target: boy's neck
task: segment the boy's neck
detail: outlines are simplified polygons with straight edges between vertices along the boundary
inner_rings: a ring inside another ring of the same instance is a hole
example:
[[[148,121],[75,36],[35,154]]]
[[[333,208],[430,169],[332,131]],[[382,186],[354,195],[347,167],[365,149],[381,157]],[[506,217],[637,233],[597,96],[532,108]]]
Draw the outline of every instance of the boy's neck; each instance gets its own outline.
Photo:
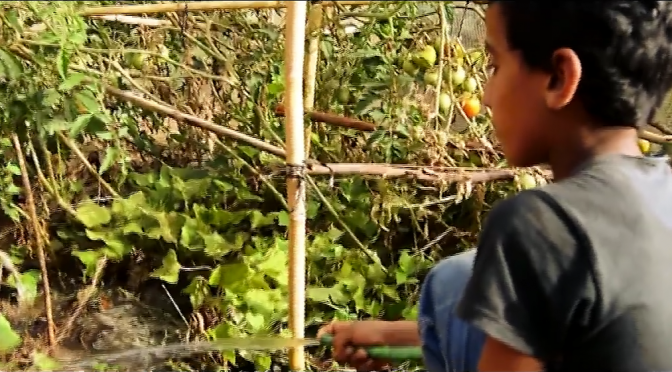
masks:
[[[642,155],[637,143],[637,130],[634,128],[627,128],[619,127],[613,128],[587,129],[579,131],[576,135],[566,138],[562,141],[558,141],[558,145],[551,151],[548,162],[552,170],[554,180],[557,181],[570,176],[581,165],[587,161],[597,156],[611,154],[619,154],[627,156],[632,156],[641,157]]]

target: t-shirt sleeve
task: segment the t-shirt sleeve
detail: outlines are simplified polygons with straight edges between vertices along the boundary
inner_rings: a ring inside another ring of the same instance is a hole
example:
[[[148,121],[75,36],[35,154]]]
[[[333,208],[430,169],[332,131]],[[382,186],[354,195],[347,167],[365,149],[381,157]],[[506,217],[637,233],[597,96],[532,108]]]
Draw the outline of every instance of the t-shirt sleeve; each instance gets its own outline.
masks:
[[[581,233],[565,212],[549,195],[539,190],[528,190],[497,204],[488,216],[481,234],[471,279],[456,310],[457,316],[494,338],[525,354],[547,361],[558,356],[569,330],[583,314],[577,314],[577,309],[589,309],[593,298],[591,267],[586,251],[581,249]]]

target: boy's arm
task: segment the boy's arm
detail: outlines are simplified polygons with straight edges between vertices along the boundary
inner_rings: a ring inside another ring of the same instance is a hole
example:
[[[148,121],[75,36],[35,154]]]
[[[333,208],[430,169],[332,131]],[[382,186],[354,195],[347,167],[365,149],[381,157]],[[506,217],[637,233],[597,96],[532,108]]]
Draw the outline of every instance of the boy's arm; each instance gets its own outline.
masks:
[[[421,346],[421,340],[417,321],[395,321],[389,322],[389,326],[385,333],[385,338],[387,341],[387,345]]]
[[[457,309],[457,315],[474,326],[480,328],[489,336],[481,356],[480,367],[484,371],[529,371],[543,369],[543,364],[555,360],[565,345],[568,327],[572,326],[575,319],[589,319],[594,297],[592,274],[588,249],[578,246],[585,240],[582,230],[572,222],[571,217],[547,194],[539,190],[528,190],[496,205],[489,215],[481,234],[472,276]]]
[[[532,372],[543,371],[543,366],[541,362],[535,358],[520,352],[493,338],[488,336],[482,351],[478,366],[478,372],[499,372],[503,371],[518,372]]]

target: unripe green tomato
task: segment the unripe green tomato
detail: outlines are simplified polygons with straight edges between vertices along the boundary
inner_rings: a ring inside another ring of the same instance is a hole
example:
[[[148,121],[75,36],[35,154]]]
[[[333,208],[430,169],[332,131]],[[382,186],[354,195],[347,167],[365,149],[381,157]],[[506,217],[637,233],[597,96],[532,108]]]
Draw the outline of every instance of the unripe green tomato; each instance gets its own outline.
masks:
[[[422,50],[415,54],[413,61],[416,65],[424,69],[430,68],[435,65],[438,56],[436,50],[431,46],[425,46]]]
[[[440,111],[445,113],[449,111],[452,104],[452,100],[451,96],[447,93],[441,93],[439,97],[439,105]]]
[[[478,85],[476,79],[472,77],[469,77],[464,83],[464,90],[467,92],[471,93],[475,92],[478,87]]]
[[[142,53],[136,53],[131,55],[128,62],[134,69],[141,70],[143,69],[147,55]]]
[[[440,55],[441,43],[441,38],[439,37],[434,41],[433,46],[438,55],[439,53]]]
[[[459,66],[454,70],[452,71],[452,75],[451,75],[453,86],[458,86],[462,84],[465,80],[466,78],[466,72],[463,67]]]
[[[415,65],[410,59],[406,59],[404,62],[402,67],[404,71],[408,74],[413,76],[417,74],[419,70]]]
[[[427,71],[424,76],[423,81],[424,79],[425,84],[429,85],[434,86],[438,83],[439,76],[437,71]]]
[[[520,175],[518,180],[521,188],[525,190],[535,188],[537,185],[536,179],[533,175],[525,173]]]
[[[349,102],[350,98],[350,92],[348,88],[346,87],[342,87],[338,89],[337,96],[338,101],[342,104],[346,104]]]

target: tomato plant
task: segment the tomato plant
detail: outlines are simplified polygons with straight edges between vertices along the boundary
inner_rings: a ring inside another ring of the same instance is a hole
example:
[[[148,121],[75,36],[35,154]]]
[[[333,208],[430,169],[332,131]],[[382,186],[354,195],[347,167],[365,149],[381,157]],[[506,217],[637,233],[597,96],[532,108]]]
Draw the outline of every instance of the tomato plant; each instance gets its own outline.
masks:
[[[105,332],[123,349],[172,342],[288,333],[288,253],[286,183],[282,174],[284,160],[253,146],[222,137],[218,138],[185,120],[186,114],[284,148],[285,125],[274,112],[285,96],[283,25],[274,9],[151,15],[158,25],[82,16],[82,8],[116,2],[4,2],[0,22],[0,101],[3,108],[0,118],[0,240],[20,273],[5,283],[29,300],[33,312],[5,312],[0,319],[0,349],[18,357],[2,359],[23,368],[54,368],[43,354],[42,336],[31,339],[26,325],[46,316],[39,305],[44,299],[42,287],[50,283],[55,322],[84,349],[108,352],[98,334],[90,343],[82,332],[93,329],[100,313],[116,314]],[[313,110],[356,118],[376,126],[370,133],[311,122],[306,135],[309,157],[324,163],[379,163],[434,167],[500,167],[502,155],[470,144],[483,138],[478,125],[488,131],[487,115],[479,115],[464,134],[453,132],[460,108],[472,119],[480,110],[483,61],[471,50],[465,50],[458,37],[445,38],[441,61],[438,13],[454,11],[450,2],[377,3],[358,7],[338,7],[322,15]],[[310,176],[307,193],[307,335],[326,320],[360,318],[415,319],[422,277],[437,260],[473,246],[487,205],[517,189],[510,180],[497,184],[433,183],[412,179],[333,174]],[[195,368],[269,369],[272,363],[286,363],[286,354],[234,351],[178,360]],[[102,293],[129,292],[160,315],[143,316],[133,300],[111,300]],[[71,305],[96,286],[101,288],[90,303],[92,315],[74,312]],[[30,221],[25,194],[32,189],[39,221],[37,233]],[[35,269],[38,250],[45,250],[46,278]],[[27,168],[28,184],[23,183],[20,163]],[[64,329],[71,316],[77,329]],[[119,88],[128,94],[120,96],[107,87]],[[26,238],[40,236],[43,247]]]

